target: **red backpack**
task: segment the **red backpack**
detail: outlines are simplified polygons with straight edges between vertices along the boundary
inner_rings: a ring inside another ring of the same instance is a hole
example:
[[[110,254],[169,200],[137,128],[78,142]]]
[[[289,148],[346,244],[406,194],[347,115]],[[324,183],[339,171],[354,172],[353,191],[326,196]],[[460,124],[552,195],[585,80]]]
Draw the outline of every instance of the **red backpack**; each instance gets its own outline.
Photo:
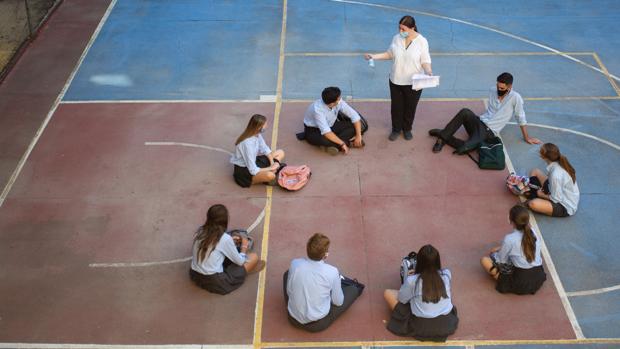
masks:
[[[278,175],[277,182],[280,187],[290,191],[296,191],[304,187],[308,182],[311,176],[311,170],[307,165],[295,166],[286,165],[278,171]]]

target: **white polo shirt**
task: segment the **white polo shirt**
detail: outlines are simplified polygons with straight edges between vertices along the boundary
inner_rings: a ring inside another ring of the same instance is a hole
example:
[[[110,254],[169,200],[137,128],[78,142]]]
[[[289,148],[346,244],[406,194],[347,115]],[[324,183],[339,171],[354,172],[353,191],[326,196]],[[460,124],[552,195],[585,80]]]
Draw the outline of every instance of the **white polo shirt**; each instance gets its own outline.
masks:
[[[412,78],[414,74],[420,74],[425,73],[421,65],[425,63],[431,64],[428,41],[420,34],[411,42],[408,48],[405,47],[405,39],[396,33],[387,51],[393,59],[393,63],[390,75],[390,80],[393,84],[400,85],[412,85]]]

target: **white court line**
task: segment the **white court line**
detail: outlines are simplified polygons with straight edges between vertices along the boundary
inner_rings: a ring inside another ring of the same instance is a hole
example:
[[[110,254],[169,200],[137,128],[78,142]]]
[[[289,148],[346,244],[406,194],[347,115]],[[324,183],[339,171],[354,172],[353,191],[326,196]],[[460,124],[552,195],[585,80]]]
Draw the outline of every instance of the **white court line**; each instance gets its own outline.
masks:
[[[569,297],[586,296],[600,294],[620,290],[620,285],[615,285],[617,286],[614,286],[602,288],[590,290],[567,292],[567,296]]]
[[[548,272],[551,276],[568,318],[572,326],[574,332],[577,339],[584,339],[585,337],[570,303],[564,288],[545,242],[541,231],[534,216],[530,211],[530,221],[532,226],[539,234],[541,246],[541,251],[546,263]],[[506,147],[504,145],[504,149],[506,164],[509,172],[515,172],[514,167],[509,157]],[[519,199],[523,202],[523,197]]]
[[[77,100],[61,101],[60,104],[134,104],[155,103],[153,104],[162,103],[160,104],[169,103],[274,103],[272,95],[261,95],[261,99],[257,100],[231,99],[186,99],[180,100],[176,99],[162,100],[158,99],[148,100]]]
[[[53,104],[45,119],[36,132],[27,149],[21,158],[11,176],[0,195],[0,207],[2,206],[11,189],[24,166],[29,156],[33,150],[42,134],[62,100],[82,63],[108,18],[117,1],[118,0],[112,0],[81,55],[78,61]]]
[[[191,260],[191,256],[187,257],[169,260],[162,261],[144,262],[129,262],[107,263],[93,263],[89,264],[89,267],[94,268],[121,268],[144,267],[149,267],[156,266],[179,263],[185,262]],[[262,221],[265,215],[265,207],[261,212],[254,222],[247,229],[248,233],[255,229],[258,224]]]
[[[521,41],[554,53],[572,61],[582,65],[600,73],[609,78],[620,81],[620,78],[601,69],[576,58],[561,51],[540,43],[538,43],[520,36],[516,35],[490,27],[459,19],[428,12],[414,10],[385,5],[364,2],[349,0],[329,0],[333,2],[344,3],[374,7],[397,11],[408,12],[433,17],[459,23],[490,31],[516,40]]]
[[[549,129],[559,131],[571,133],[578,135],[595,140],[611,147],[615,149],[620,151],[620,145],[616,144],[612,142],[596,136],[586,133],[565,128],[558,127],[540,124],[528,123],[527,126],[531,126],[536,127]],[[518,125],[514,122],[508,122],[508,124],[513,125]]]
[[[148,146],[149,145],[161,146],[170,145],[198,148],[212,150],[222,152],[231,155],[233,155],[233,153],[227,150],[220,148],[197,144],[180,142],[145,142],[144,144]]]
[[[155,345],[134,345],[112,344],[83,344],[53,343],[0,343],[0,349],[66,349],[64,348],[71,349],[253,349],[253,345],[223,345],[179,344]]]

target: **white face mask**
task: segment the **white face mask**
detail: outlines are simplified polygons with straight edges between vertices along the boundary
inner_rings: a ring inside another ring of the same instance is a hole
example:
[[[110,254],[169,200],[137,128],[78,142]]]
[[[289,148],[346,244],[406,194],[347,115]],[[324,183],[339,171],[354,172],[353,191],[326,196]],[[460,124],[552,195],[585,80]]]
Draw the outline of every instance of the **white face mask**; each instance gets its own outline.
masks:
[[[328,258],[329,254],[330,253],[326,252],[323,258],[324,260]]]

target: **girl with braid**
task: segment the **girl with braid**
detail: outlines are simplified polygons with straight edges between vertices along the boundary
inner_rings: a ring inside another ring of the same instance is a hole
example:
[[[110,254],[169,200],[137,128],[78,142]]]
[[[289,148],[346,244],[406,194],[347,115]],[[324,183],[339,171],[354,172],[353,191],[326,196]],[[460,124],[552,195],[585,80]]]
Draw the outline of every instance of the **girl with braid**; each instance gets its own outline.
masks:
[[[529,221],[529,211],[523,205],[515,205],[510,209],[509,219],[514,228],[513,232],[505,236],[502,245],[491,250],[491,256],[481,258],[481,265],[496,281],[496,290],[501,293],[534,294],[542,285],[546,278],[542,263],[540,240],[531,227]]]

